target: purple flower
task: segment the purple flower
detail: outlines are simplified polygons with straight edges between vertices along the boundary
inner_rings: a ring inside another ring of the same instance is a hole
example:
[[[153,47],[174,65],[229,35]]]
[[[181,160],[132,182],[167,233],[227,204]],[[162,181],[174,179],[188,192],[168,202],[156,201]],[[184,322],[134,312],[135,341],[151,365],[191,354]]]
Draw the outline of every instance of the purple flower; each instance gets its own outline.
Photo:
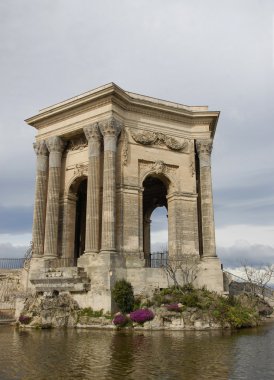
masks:
[[[181,305],[180,305],[176,303],[172,303],[174,304],[165,305],[166,309],[169,311],[181,312],[182,310],[182,309]]]
[[[127,317],[122,314],[117,314],[114,318],[112,322],[113,322],[114,325],[119,326],[124,326],[128,321]]]
[[[154,313],[149,309],[139,309],[130,313],[130,317],[133,322],[136,322],[141,324],[147,321],[153,320],[154,316]]]
[[[25,324],[26,325],[30,323],[31,319],[31,317],[22,315],[19,316],[19,321],[21,324]]]

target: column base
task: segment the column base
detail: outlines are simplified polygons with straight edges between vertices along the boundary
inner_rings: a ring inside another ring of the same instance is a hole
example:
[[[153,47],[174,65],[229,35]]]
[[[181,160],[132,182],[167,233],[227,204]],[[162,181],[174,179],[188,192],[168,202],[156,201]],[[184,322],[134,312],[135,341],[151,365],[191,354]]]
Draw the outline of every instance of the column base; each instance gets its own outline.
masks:
[[[103,249],[101,250],[100,251],[100,255],[103,254],[115,254],[118,252],[114,249]]]
[[[84,255],[97,255],[99,252],[99,250],[87,250],[89,251],[84,251]]]

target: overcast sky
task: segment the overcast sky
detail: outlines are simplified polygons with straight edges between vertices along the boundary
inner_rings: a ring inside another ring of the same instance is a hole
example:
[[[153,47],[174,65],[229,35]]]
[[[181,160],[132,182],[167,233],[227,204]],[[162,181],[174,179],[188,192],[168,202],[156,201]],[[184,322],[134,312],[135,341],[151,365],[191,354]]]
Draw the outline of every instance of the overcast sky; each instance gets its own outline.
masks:
[[[35,157],[32,147],[36,130],[24,123],[24,119],[37,113],[40,109],[110,82],[114,82],[125,90],[190,105],[208,105],[210,110],[221,110],[221,115],[216,132],[212,162],[217,248],[218,253],[226,267],[238,266],[241,261],[246,258],[252,262],[274,262],[274,105],[274,1],[262,0],[92,0],[11,0],[0,2],[0,23],[1,105],[0,120],[1,136],[0,163],[1,167],[0,188],[0,257],[11,255],[21,256],[31,237],[35,171]],[[155,216],[153,240],[160,240],[164,234],[157,225]]]

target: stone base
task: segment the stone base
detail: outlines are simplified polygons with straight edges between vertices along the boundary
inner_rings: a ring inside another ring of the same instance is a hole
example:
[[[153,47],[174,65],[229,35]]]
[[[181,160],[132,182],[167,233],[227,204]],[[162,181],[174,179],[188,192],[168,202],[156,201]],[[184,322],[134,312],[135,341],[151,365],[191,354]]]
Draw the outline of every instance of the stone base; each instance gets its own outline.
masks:
[[[91,307],[95,310],[104,309],[104,312],[112,312],[117,311],[111,297],[111,290],[117,280],[122,278],[126,278],[126,272],[124,268],[124,258],[116,252],[101,251],[99,254],[87,253],[81,256],[78,260],[78,266],[83,267],[87,273],[87,274],[90,279],[90,290],[87,295],[78,294],[75,298],[81,307]]]
[[[215,291],[218,293],[222,294],[224,291],[223,276],[223,272],[221,267],[221,263],[218,257],[205,257],[201,259],[200,268],[197,279],[195,281],[194,286],[200,288],[204,286],[211,291]]]
[[[78,259],[77,267],[69,268],[58,268],[48,273],[45,267],[43,259],[32,259],[30,274],[30,280],[41,292],[45,283],[51,283],[55,288],[59,285],[58,291],[66,290],[70,292],[81,308],[91,307],[94,311],[103,309],[105,313],[117,311],[111,296],[111,291],[116,281],[123,278],[130,282],[134,289],[134,293],[138,295],[151,296],[156,289],[166,288],[174,284],[167,276],[163,268],[148,268],[144,267],[144,260],[131,256],[126,258],[117,252],[105,252],[96,253],[86,253]],[[194,286],[200,288],[204,286],[209,290],[215,291],[219,293],[223,293],[223,274],[220,261],[217,257],[212,258],[202,258],[199,265],[201,270],[198,273],[198,277],[195,281]],[[79,271],[84,273],[89,282],[82,280],[79,275]],[[178,282],[183,285],[182,280],[178,272]]]

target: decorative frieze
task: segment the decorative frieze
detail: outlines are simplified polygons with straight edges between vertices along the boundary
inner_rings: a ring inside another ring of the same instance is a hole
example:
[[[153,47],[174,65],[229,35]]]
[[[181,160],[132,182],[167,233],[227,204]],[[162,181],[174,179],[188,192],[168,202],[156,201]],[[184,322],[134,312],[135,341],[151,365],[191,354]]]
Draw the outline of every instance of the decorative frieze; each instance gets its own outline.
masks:
[[[178,140],[170,136],[168,136],[162,133],[150,131],[146,131],[145,130],[135,133],[131,130],[131,135],[135,142],[139,143],[143,145],[165,145],[168,149],[188,153],[189,145],[189,140],[185,139],[181,141]]]

